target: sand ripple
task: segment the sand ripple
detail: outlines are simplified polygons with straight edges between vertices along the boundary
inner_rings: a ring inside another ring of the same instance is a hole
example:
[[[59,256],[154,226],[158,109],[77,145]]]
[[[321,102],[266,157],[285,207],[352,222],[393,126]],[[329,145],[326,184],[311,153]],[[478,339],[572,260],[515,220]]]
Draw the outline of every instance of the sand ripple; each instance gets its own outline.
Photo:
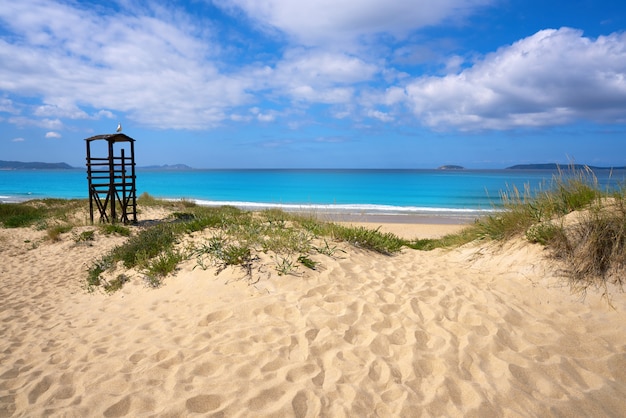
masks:
[[[110,296],[84,293],[81,286],[88,263],[116,243],[114,238],[98,237],[95,246],[76,246],[69,238],[57,243],[43,242],[35,230],[2,231],[0,279],[0,416],[236,416],[380,416],[384,417],[453,416],[620,416],[626,409],[626,301],[623,294],[614,294],[614,311],[595,294],[582,301],[568,293],[533,248],[521,245],[497,251],[486,247],[424,253],[407,250],[396,257],[386,257],[351,249],[341,259],[323,258],[324,269],[298,277],[273,275],[272,285],[257,289],[235,279],[238,273],[227,270],[219,275],[187,265],[159,290],[144,289],[139,276],[121,292]]]

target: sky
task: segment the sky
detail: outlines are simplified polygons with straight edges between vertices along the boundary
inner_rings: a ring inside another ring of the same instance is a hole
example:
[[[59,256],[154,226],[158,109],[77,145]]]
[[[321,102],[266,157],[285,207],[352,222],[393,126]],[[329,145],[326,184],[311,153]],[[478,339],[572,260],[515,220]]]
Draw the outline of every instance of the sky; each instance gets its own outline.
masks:
[[[558,162],[608,166],[626,166],[626,3],[622,0],[194,0],[183,1],[141,0],[24,0],[0,3],[0,160],[62,162],[78,167],[85,166],[85,137],[113,133],[120,122],[124,133],[134,139],[137,165],[186,164],[195,168],[431,168],[452,164],[472,168],[502,168],[517,164]]]

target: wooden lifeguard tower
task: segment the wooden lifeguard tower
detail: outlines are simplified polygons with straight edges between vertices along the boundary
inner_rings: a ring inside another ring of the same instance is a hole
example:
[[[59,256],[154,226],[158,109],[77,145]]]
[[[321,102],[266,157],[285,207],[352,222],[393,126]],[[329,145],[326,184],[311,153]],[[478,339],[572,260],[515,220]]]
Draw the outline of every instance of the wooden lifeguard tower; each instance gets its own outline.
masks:
[[[134,145],[135,140],[124,134],[119,133],[113,134],[98,135],[86,139],[86,160],[89,191],[90,221],[94,223],[94,206],[98,209],[100,222],[106,223],[110,222],[137,223]],[[92,156],[92,146],[102,152],[109,152],[107,154],[96,157]],[[119,148],[120,152],[116,157],[114,148]],[[102,149],[104,144],[106,148]]]

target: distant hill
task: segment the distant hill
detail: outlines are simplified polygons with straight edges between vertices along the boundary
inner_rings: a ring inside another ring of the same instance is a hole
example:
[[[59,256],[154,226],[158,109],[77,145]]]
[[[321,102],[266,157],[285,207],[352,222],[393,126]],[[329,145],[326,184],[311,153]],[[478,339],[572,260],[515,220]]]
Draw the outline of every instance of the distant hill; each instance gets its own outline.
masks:
[[[0,170],[6,170],[29,169],[33,170],[38,169],[71,169],[75,168],[65,163],[53,163],[33,162],[29,162],[7,161],[0,160]]]
[[[591,166],[580,164],[565,164],[548,163],[544,164],[526,164],[516,165],[509,167],[506,169],[527,170],[554,170],[563,169],[561,170],[574,169],[579,170],[587,168],[594,170],[626,169],[626,166],[614,167],[603,167]]]
[[[192,167],[190,167],[184,164],[177,164],[169,165],[165,164],[167,165],[155,165],[138,167],[138,169],[151,170],[192,170]]]

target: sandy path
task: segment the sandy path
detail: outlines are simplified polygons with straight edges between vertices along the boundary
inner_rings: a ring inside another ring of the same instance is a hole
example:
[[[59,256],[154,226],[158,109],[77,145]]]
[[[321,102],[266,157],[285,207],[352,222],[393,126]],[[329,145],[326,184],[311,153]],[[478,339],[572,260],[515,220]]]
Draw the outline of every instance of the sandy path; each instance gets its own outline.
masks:
[[[255,286],[248,286],[238,271],[227,270],[218,276],[187,263],[157,291],[144,288],[139,278],[115,295],[87,294],[81,289],[87,264],[122,239],[98,236],[95,247],[77,246],[68,237],[59,243],[39,242],[41,232],[22,230],[0,230],[0,301],[0,416],[193,416],[409,416],[620,416],[626,408],[626,299],[622,293],[613,294],[614,311],[595,293],[582,300],[570,295],[540,257],[540,248],[518,244],[500,251],[484,246],[450,251],[420,252],[407,250],[391,258],[353,249],[335,259],[318,254],[324,268],[299,275],[264,278]]]

